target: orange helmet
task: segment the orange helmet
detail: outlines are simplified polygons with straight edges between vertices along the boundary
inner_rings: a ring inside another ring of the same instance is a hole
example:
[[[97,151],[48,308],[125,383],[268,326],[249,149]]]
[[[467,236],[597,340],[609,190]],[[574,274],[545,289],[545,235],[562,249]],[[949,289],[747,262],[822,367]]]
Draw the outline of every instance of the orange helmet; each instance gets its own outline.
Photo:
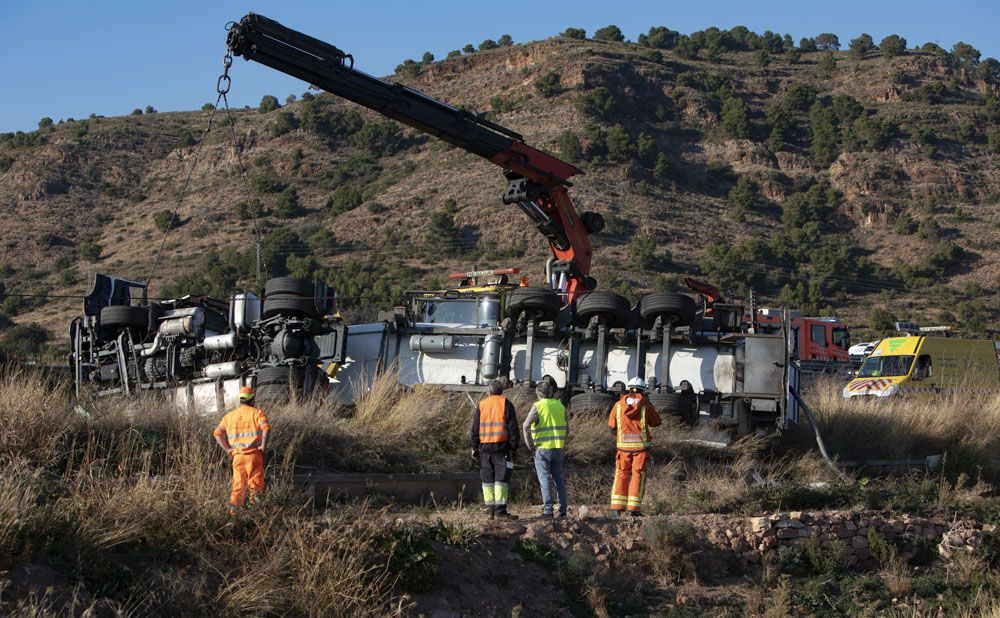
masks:
[[[255,390],[251,387],[247,386],[244,386],[240,388],[239,398],[242,400],[252,400],[255,396]]]

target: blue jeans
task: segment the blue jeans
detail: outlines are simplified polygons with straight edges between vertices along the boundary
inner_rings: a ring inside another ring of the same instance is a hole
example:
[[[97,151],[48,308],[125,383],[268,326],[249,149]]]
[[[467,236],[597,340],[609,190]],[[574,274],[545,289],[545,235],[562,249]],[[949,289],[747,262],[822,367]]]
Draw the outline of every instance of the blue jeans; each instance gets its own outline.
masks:
[[[553,514],[553,498],[551,486],[551,482],[554,481],[557,489],[561,514],[566,514],[567,508],[566,487],[563,473],[564,449],[536,449],[534,456],[535,469],[540,484],[543,503],[543,513],[548,514]]]

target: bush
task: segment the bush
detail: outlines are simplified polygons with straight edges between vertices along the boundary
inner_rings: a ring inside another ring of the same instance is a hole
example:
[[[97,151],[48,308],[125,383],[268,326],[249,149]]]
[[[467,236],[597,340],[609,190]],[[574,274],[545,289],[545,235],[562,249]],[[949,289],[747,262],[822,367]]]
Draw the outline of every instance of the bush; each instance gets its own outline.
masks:
[[[407,59],[395,68],[395,74],[408,77],[418,77],[422,71],[422,65],[419,63],[411,59]]]
[[[637,271],[649,271],[659,269],[661,261],[655,254],[656,244],[652,237],[647,235],[633,235],[627,246],[627,264],[630,269]]]
[[[428,65],[434,62],[435,58],[433,54],[429,51],[425,51],[421,58],[421,65]]]
[[[211,103],[205,103],[201,108],[202,111],[211,111],[215,110],[215,105]]]
[[[363,196],[359,191],[348,185],[342,185],[336,189],[327,203],[328,208],[334,216],[357,208],[363,202]]]
[[[453,216],[447,208],[432,213],[425,231],[425,240],[426,248],[436,254],[455,256],[462,254],[464,248],[461,242],[461,230],[455,225]]]
[[[298,128],[300,124],[294,113],[286,110],[281,110],[275,117],[269,128],[270,135],[273,137],[278,137]]]
[[[791,65],[798,64],[801,59],[801,52],[794,48],[790,48],[785,52],[784,56],[786,63]]]
[[[584,40],[586,37],[586,31],[583,29],[570,27],[563,31],[560,36],[571,39],[580,40]]]
[[[272,171],[267,171],[260,174],[250,176],[250,184],[252,189],[256,192],[269,194],[278,193],[284,190],[287,185]]]
[[[80,254],[83,259],[89,262],[95,262],[100,259],[103,248],[101,245],[92,241],[83,244],[80,248]]]
[[[534,81],[534,86],[536,90],[542,97],[549,98],[556,95],[560,90],[560,74],[554,70],[537,77]]]
[[[976,134],[975,126],[970,121],[962,121],[960,124],[956,135],[959,141],[965,144],[971,144],[975,142]]]
[[[502,47],[508,47],[514,44],[512,37],[508,34],[502,34],[497,41],[498,45]]]
[[[817,42],[815,38],[809,37],[804,37],[800,39],[799,45],[799,49],[804,53],[815,52],[818,50]]]
[[[615,42],[623,42],[625,38],[621,30],[615,25],[608,25],[595,31],[594,36],[595,40]]]
[[[905,54],[907,43],[906,39],[895,34],[892,34],[882,39],[879,45],[880,49],[885,56],[890,58]]]
[[[357,147],[365,150],[375,157],[391,156],[403,149],[406,145],[403,133],[398,124],[392,121],[384,121],[382,122],[367,122],[352,137],[353,144]]]
[[[273,214],[280,217],[287,218],[295,217],[302,214],[297,189],[293,187],[287,187],[279,195],[273,210]]]
[[[476,47],[471,44],[467,44],[462,48],[462,52],[467,55],[472,54],[476,52]]]
[[[991,151],[995,153],[1000,153],[1000,129],[993,129],[988,133],[987,140],[988,146]]]
[[[149,105],[147,105],[144,110],[145,115],[146,114],[152,114],[157,113],[157,111],[153,106]]]
[[[258,200],[254,200],[251,202],[240,202],[236,204],[234,209],[237,219],[241,221],[249,220],[262,214],[262,208]]]
[[[178,138],[176,148],[187,148],[193,146],[197,143],[196,140],[190,130],[185,127],[181,132]]]
[[[902,235],[909,235],[914,233],[917,229],[917,223],[909,213],[904,211],[897,216],[893,226],[896,233]]]
[[[640,34],[638,38],[638,44],[659,49],[669,50],[675,48],[680,37],[680,33],[661,26],[651,27],[647,34]]]
[[[819,50],[839,50],[840,48],[839,38],[836,34],[830,33],[823,33],[816,36],[816,45]]]
[[[796,83],[790,87],[783,101],[784,108],[790,111],[806,112],[812,107],[816,100],[817,91],[813,86],[803,83]]]
[[[154,213],[153,217],[154,223],[157,229],[163,232],[176,228],[180,225],[180,218],[177,212],[169,210],[161,210]]]
[[[583,153],[582,145],[578,137],[571,130],[567,129],[560,136],[559,146],[561,157],[565,160],[572,163],[579,161]]]
[[[936,240],[940,237],[941,231],[940,227],[936,220],[932,217],[928,216],[923,219],[919,224],[917,228],[917,236],[922,239],[927,240]]]
[[[837,67],[837,62],[836,58],[832,52],[827,52],[820,61],[819,66],[823,75],[828,78],[832,76]]]
[[[267,113],[278,109],[281,107],[277,98],[271,94],[263,96],[258,108],[260,113]]]
[[[0,341],[0,353],[15,358],[24,358],[37,355],[43,350],[45,344],[49,337],[48,332],[42,327],[36,324],[28,324],[24,325],[16,325],[5,331]]]
[[[755,209],[760,200],[759,195],[759,185],[747,176],[741,176],[737,182],[728,193],[728,198],[732,205],[741,212],[751,211]]]
[[[862,59],[870,52],[877,49],[871,36],[867,33],[863,33],[858,37],[850,41],[849,45],[849,49],[852,56],[857,59]]]
[[[131,115],[135,116],[143,114],[143,110],[139,108],[135,108],[131,113]]]
[[[576,100],[576,105],[577,109],[588,116],[599,119],[605,119],[609,117],[615,106],[615,102],[612,93],[605,87],[601,86],[594,89],[590,92]]]
[[[498,48],[500,46],[494,40],[490,39],[486,39],[479,44],[479,50],[482,51],[490,50]]]
[[[815,164],[822,168],[827,168],[840,154],[839,133],[836,123],[836,117],[832,109],[824,106],[818,100],[810,110],[811,148],[812,157]]]
[[[979,64],[981,54],[979,50],[968,44],[963,42],[958,42],[952,47],[951,54],[952,62],[957,66],[965,68],[973,68]]]
[[[13,157],[7,154],[0,154],[0,173],[7,172],[12,167],[15,160]]]
[[[50,127],[53,125],[53,120],[49,117],[44,117],[39,120],[38,125],[39,129]]]
[[[750,123],[748,106],[742,100],[735,97],[730,97],[724,103],[722,109],[722,121],[725,132],[731,138],[738,139],[750,137]]]

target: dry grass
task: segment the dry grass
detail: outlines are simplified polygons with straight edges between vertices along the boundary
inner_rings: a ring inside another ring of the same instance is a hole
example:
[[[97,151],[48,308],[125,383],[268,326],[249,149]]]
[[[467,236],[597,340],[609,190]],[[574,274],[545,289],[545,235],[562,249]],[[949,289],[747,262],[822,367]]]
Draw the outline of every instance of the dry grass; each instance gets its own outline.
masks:
[[[964,472],[975,478],[981,471],[995,481],[1000,470],[1000,417],[1000,396],[945,395],[932,398],[892,397],[882,400],[843,399],[840,394],[845,382],[831,379],[818,381],[810,385],[806,394],[807,402],[817,415],[817,421],[831,454],[845,460],[918,457],[947,454],[948,464],[954,472]]]

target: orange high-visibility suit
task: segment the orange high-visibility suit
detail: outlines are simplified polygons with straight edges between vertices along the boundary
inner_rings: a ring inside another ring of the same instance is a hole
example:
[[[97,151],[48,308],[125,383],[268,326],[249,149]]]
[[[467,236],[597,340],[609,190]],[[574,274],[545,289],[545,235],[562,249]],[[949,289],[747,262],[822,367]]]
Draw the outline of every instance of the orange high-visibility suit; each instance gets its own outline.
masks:
[[[617,445],[616,469],[611,498],[611,508],[618,511],[625,510],[639,512],[641,508],[646,478],[646,467],[651,460],[649,453],[651,438],[649,428],[659,426],[662,420],[649,401],[642,393],[630,392],[624,394],[611,410],[608,422],[610,428],[615,432]]]
[[[264,432],[270,431],[269,421],[263,410],[244,403],[226,414],[214,431],[214,435],[230,448],[233,472],[232,488],[229,506],[231,512],[244,506],[249,495],[250,502],[264,490],[265,472],[263,454],[261,450]]]

